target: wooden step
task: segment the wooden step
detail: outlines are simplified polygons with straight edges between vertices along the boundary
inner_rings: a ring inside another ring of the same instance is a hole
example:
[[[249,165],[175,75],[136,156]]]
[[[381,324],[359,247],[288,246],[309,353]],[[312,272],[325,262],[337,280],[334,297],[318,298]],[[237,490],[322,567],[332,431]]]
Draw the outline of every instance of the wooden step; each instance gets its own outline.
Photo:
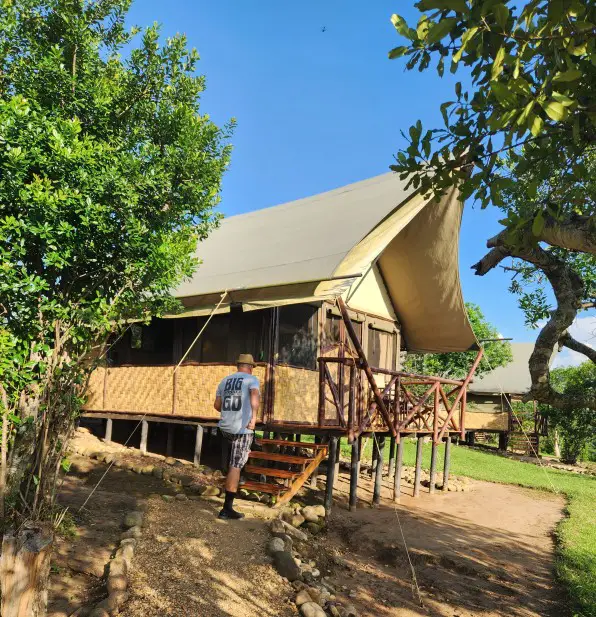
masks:
[[[266,467],[262,467],[251,465],[246,465],[243,470],[248,473],[280,478],[287,478],[292,479],[302,473],[298,471],[291,471],[287,470],[270,468]]]
[[[265,483],[253,481],[246,481],[241,485],[239,487],[240,491],[242,489],[250,491],[260,492],[278,495],[286,490],[287,490],[284,486],[276,484],[270,483]]]
[[[306,442],[288,441],[280,439],[272,439],[256,438],[255,442],[260,445],[265,444],[269,444],[282,446],[308,448],[317,449],[328,448],[328,444],[320,444],[318,443]]]
[[[256,451],[251,451],[249,458],[282,462],[290,464],[305,465],[309,463],[314,459],[310,457],[306,457],[290,455],[278,453],[272,453]]]

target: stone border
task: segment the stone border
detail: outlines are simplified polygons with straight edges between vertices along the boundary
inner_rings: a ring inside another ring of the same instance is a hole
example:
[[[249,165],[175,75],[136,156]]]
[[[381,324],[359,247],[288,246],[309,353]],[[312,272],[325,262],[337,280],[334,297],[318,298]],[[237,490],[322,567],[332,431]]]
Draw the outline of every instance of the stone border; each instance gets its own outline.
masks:
[[[300,558],[300,550],[312,537],[300,528],[307,528],[313,536],[319,533],[325,528],[325,510],[323,505],[301,507],[297,505],[284,510],[278,518],[271,521],[270,530],[272,536],[267,545],[267,550],[271,557],[275,568],[280,575],[291,583],[296,593],[294,601],[302,617],[359,617],[355,607],[348,601],[338,598],[336,590],[326,577],[322,577],[315,561],[305,562]]]

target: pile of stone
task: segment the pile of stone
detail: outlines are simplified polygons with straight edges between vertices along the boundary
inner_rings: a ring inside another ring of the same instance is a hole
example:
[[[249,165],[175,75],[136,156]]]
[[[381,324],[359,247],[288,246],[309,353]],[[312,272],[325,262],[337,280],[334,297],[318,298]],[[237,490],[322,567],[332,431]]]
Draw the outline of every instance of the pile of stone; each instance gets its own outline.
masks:
[[[119,546],[113,558],[108,565],[108,571],[106,585],[108,596],[100,602],[88,613],[89,617],[110,617],[118,614],[122,606],[128,600],[128,579],[131,569],[134,552],[137,541],[142,537],[143,511],[131,511],[125,517],[123,523],[125,530],[121,535]]]
[[[318,534],[325,527],[325,509],[322,505],[300,507],[296,505],[285,509],[279,518],[272,521],[270,528],[272,536],[267,547],[277,572],[292,584],[296,593],[295,603],[303,617],[357,617],[357,612],[353,605],[346,600],[338,598],[335,588],[326,578],[322,577],[315,561],[301,558],[311,537],[305,530]]]

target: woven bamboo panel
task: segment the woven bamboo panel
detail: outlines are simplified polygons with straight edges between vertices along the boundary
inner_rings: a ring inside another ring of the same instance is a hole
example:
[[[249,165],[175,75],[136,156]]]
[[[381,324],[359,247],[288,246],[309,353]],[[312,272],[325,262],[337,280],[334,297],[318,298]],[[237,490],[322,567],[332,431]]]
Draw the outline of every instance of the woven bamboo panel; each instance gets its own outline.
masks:
[[[120,411],[144,413],[154,415],[172,415],[173,387],[173,366],[128,366],[108,369],[106,392],[105,411]]]
[[[176,376],[176,399],[175,412],[176,416],[208,418],[219,418],[220,414],[213,408],[217,386],[227,376],[235,372],[237,367],[233,364],[228,365],[215,365],[181,366],[178,370]],[[265,366],[256,366],[252,373],[259,379],[261,386],[261,393],[263,396],[265,379]],[[258,415],[261,417],[262,411]]]
[[[275,385],[274,418],[275,422],[287,421],[317,424],[318,418],[318,390],[319,380],[318,371],[278,365],[275,370]]]
[[[509,422],[508,412],[492,413],[486,413],[478,412],[474,413],[466,414],[465,419],[465,430],[483,430],[506,431],[508,430]]]
[[[103,411],[103,400],[104,380],[106,369],[103,367],[98,367],[91,373],[85,395],[87,400],[81,409],[85,410]]]

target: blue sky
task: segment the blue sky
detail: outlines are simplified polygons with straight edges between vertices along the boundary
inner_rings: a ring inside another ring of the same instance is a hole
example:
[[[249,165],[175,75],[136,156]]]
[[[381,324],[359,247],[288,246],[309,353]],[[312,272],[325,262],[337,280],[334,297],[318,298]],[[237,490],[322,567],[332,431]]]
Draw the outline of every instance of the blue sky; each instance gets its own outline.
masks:
[[[165,37],[183,31],[202,57],[198,68],[208,81],[201,109],[220,124],[233,117],[237,118],[232,164],[224,180],[221,209],[227,215],[265,207],[324,191],[388,171],[397,148],[403,143],[400,133],[419,119],[429,128],[441,125],[439,103],[453,98],[453,76],[438,77],[435,70],[406,72],[402,60],[388,61],[387,51],[401,42],[389,20],[392,13],[397,11],[410,21],[419,14],[410,1],[307,0],[291,3],[269,0],[250,2],[243,0],[136,0],[130,14],[129,23],[144,26],[160,21]],[[537,332],[527,329],[515,299],[507,291],[509,279],[500,269],[484,277],[475,277],[469,267],[485,254],[485,240],[499,230],[497,209],[480,210],[469,203],[465,207],[460,246],[460,266],[465,300],[479,304],[487,317],[503,335],[518,341],[533,341]]]

